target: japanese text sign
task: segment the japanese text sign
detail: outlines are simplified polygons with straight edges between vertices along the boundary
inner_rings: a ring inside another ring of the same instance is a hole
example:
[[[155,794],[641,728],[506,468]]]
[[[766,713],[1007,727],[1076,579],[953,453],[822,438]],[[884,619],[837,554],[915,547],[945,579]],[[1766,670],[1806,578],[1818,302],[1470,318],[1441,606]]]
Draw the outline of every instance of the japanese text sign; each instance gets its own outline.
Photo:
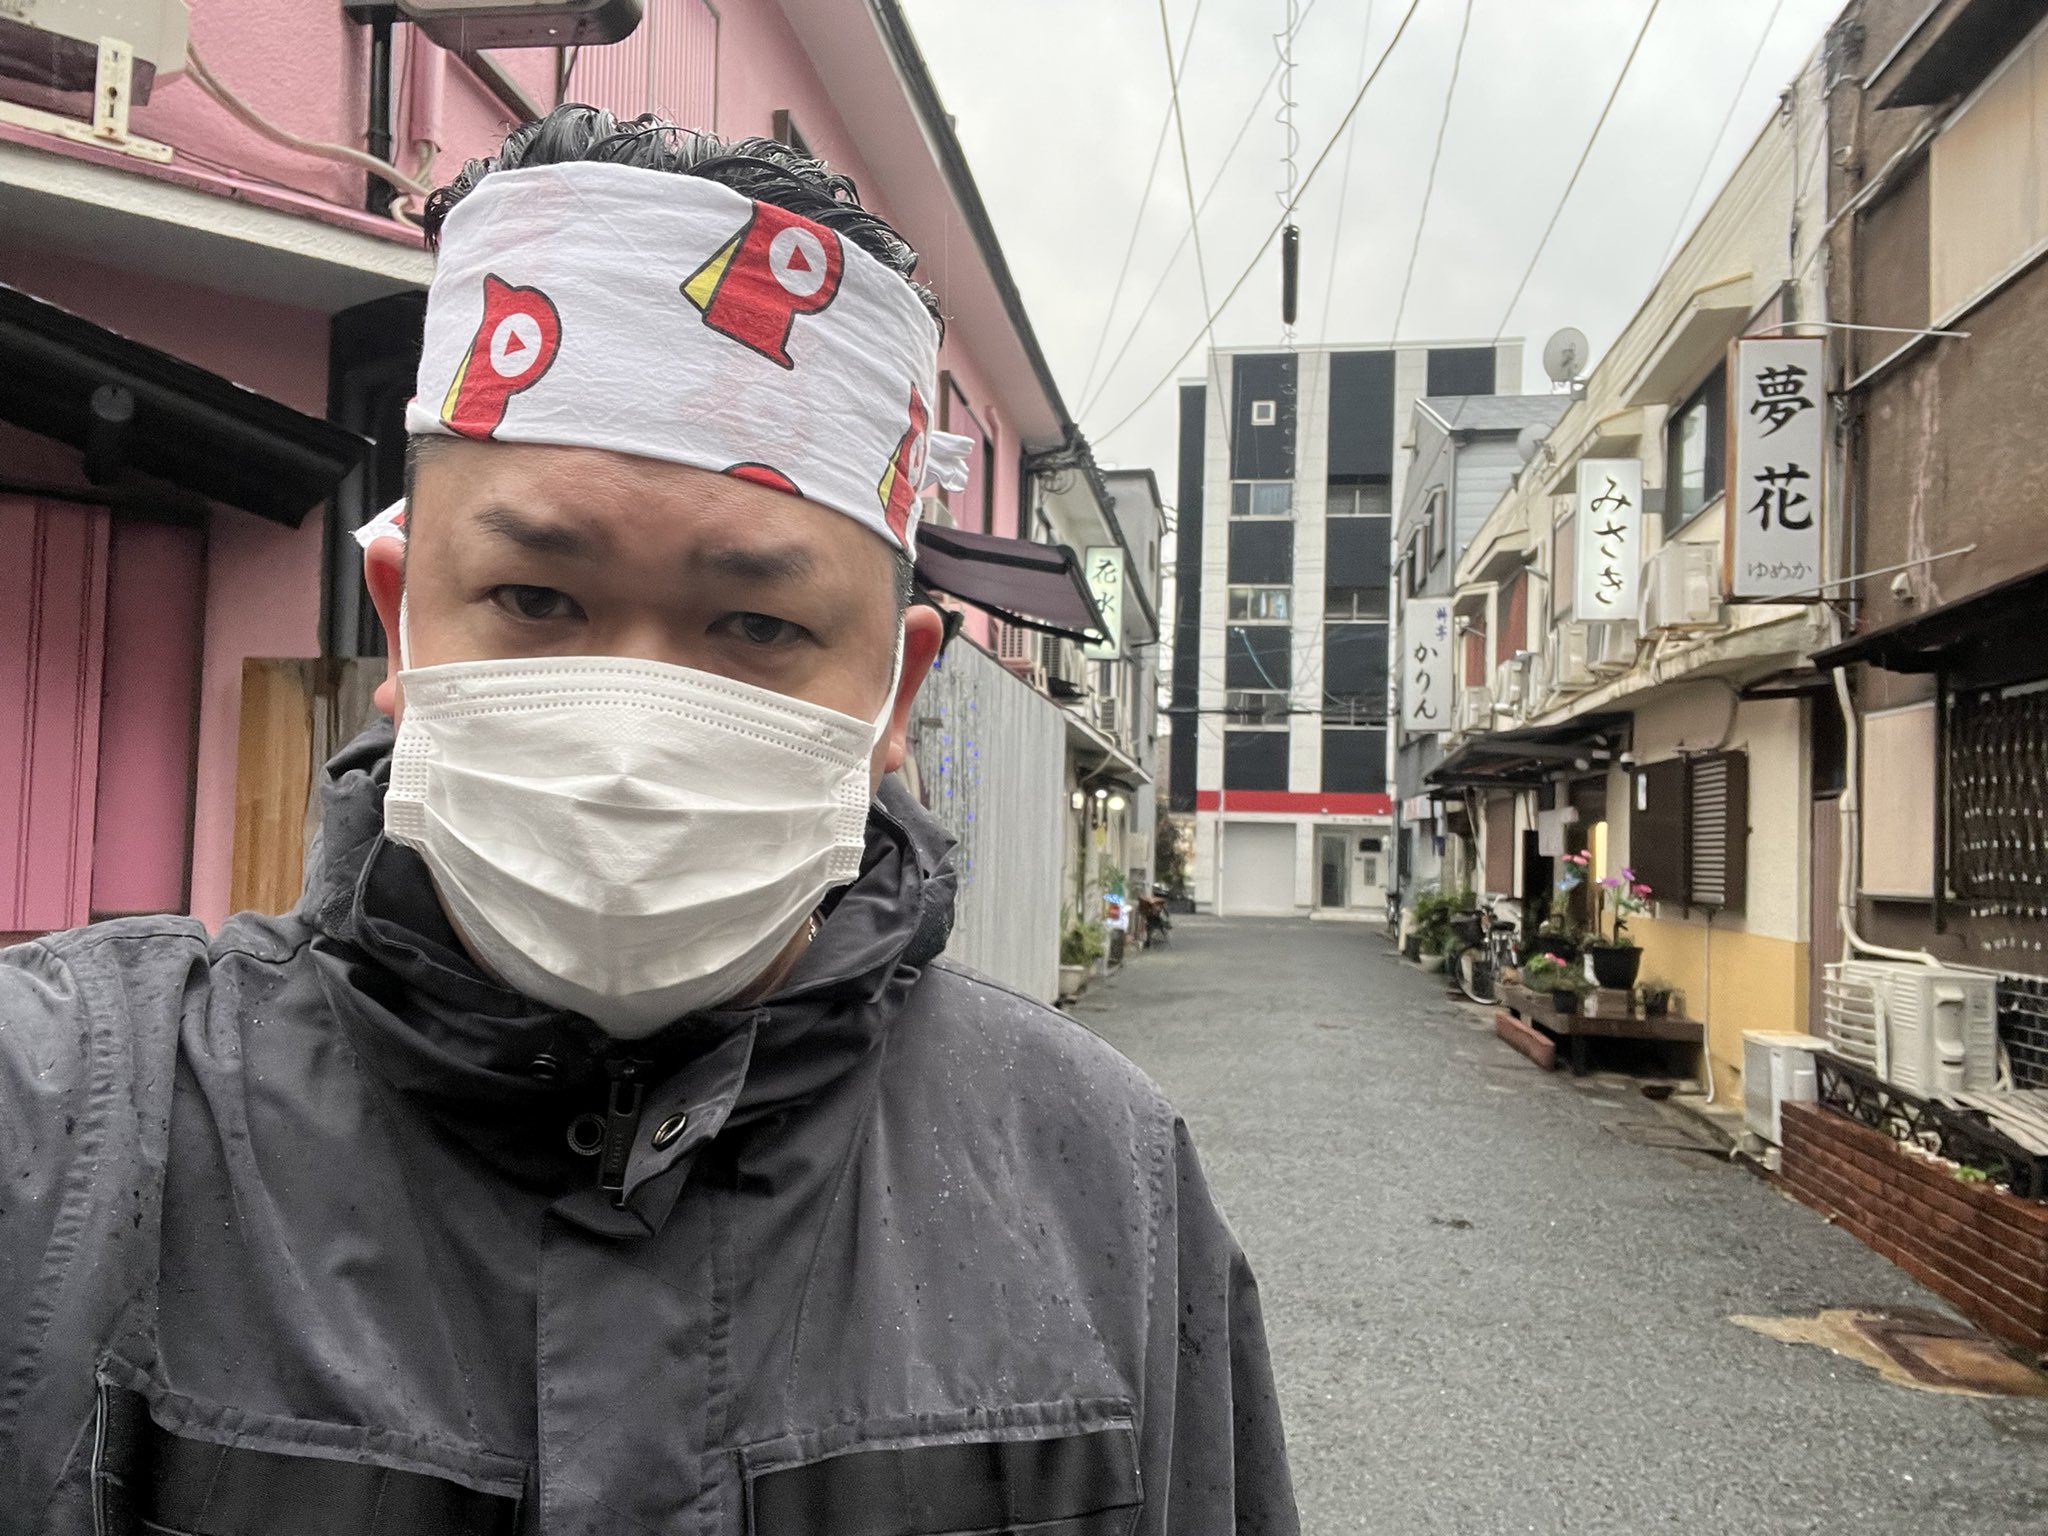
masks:
[[[1582,620],[1633,620],[1637,618],[1642,545],[1642,470],[1640,461],[1631,459],[1585,459],[1577,465],[1575,560],[1573,615]]]
[[[1448,598],[1418,598],[1405,603],[1399,676],[1403,728],[1412,733],[1441,732],[1450,729],[1452,634],[1451,606]]]
[[[1120,655],[1124,593],[1124,560],[1122,550],[1115,546],[1092,546],[1085,550],[1085,574],[1090,592],[1101,615],[1108,638],[1105,643],[1083,645],[1085,657],[1098,660],[1115,659]]]
[[[1822,391],[1824,356],[1820,338],[1746,338],[1735,341],[1730,369],[1730,437],[1733,449],[1727,475],[1727,591],[1732,600],[1766,600],[1797,595],[1815,601],[1823,578],[1822,479],[1827,417]]]

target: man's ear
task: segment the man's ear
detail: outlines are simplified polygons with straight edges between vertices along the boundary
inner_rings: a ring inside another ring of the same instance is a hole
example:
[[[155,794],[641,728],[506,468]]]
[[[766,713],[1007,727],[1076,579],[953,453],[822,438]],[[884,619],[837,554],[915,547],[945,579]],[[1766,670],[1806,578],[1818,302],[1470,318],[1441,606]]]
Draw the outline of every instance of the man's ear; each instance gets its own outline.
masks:
[[[399,537],[383,537],[373,541],[364,553],[364,579],[384,632],[389,660],[386,677],[372,696],[378,709],[395,720],[399,703],[396,679],[400,666],[399,616],[403,587],[406,544]]]
[[[904,652],[903,669],[892,711],[882,771],[891,773],[900,766],[907,755],[907,724],[919,690],[936,659],[943,639],[944,623],[942,615],[934,608],[922,603],[912,603],[904,613]]]

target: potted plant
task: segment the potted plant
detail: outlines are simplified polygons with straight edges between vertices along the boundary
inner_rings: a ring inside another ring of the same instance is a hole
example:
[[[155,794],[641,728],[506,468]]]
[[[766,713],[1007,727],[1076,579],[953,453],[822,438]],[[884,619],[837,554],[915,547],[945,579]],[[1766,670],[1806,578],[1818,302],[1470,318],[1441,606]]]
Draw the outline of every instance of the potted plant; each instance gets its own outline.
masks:
[[[1089,968],[1104,951],[1103,939],[1100,925],[1085,923],[1070,917],[1061,936],[1059,985],[1061,997],[1077,997],[1084,988]]]
[[[1657,980],[1643,982],[1639,990],[1645,1017],[1654,1018],[1665,1016],[1669,1011],[1674,990],[1671,984]]]
[[[1626,990],[1634,987],[1642,960],[1642,950],[1626,933],[1626,919],[1649,911],[1650,886],[1637,881],[1633,870],[1625,867],[1618,876],[1605,877],[1597,883],[1605,894],[1601,904],[1611,916],[1612,930],[1606,934],[1596,933],[1587,939],[1584,950],[1591,979],[1602,988]]]
[[[1452,944],[1451,924],[1454,917],[1472,907],[1474,898],[1469,890],[1426,893],[1417,899],[1415,907],[1415,926],[1420,958],[1426,968],[1437,969]]]
[[[1579,957],[1579,939],[1571,932],[1568,919],[1563,912],[1555,912],[1544,919],[1523,949],[1522,958],[1525,962],[1544,954],[1568,963]]]
[[[1579,998],[1590,988],[1590,984],[1579,970],[1553,956],[1537,955],[1523,970],[1523,983],[1531,992],[1549,995],[1553,1006],[1559,1012],[1576,1012]]]

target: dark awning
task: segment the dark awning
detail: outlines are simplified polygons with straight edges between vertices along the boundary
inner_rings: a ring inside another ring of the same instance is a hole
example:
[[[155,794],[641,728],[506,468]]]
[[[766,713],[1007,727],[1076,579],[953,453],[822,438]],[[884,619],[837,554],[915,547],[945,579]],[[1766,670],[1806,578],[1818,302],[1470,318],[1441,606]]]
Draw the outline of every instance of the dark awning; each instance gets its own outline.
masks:
[[[1621,740],[1631,720],[1627,714],[1612,713],[1582,717],[1553,725],[1491,732],[1467,738],[1424,776],[1426,784],[1446,788],[1505,787],[1540,784],[1611,741]]]
[[[916,576],[928,587],[974,605],[1006,622],[1086,642],[1104,638],[1103,620],[1089,592],[1078,559],[1070,548],[925,524],[918,530]]]
[[[2048,671],[2048,625],[2042,624],[2042,605],[2048,602],[2048,567],[2041,567],[1935,609],[1853,637],[1810,658],[1814,667],[1822,671],[1864,662],[1896,673],[1946,673],[1992,680],[2014,681]]]
[[[363,459],[371,445],[352,431],[301,412],[177,357],[129,339],[5,284],[0,284],[0,420],[85,451],[89,442],[128,469],[289,526],[297,526]],[[104,385],[126,390],[133,400],[133,415],[124,428],[111,433],[95,424],[91,397]]]
[[[1932,7],[1865,83],[1880,90],[1879,108],[1931,106],[1961,97],[1981,83],[1997,65],[2010,56],[2048,12],[2045,0],[1967,0],[1946,8]],[[1927,33],[1923,47],[1901,73],[1893,69],[1911,53],[1924,27]]]

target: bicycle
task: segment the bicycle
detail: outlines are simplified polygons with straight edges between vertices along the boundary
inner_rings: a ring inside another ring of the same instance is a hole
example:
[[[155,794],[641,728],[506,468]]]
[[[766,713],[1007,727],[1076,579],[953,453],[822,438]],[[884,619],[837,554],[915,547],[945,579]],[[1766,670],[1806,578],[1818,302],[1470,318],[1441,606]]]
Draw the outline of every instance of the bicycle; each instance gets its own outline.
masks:
[[[1484,1006],[1498,1003],[1500,977],[1515,965],[1518,922],[1502,916],[1497,909],[1483,908],[1452,917],[1450,927],[1456,946],[1446,958],[1446,970],[1465,997]]]

